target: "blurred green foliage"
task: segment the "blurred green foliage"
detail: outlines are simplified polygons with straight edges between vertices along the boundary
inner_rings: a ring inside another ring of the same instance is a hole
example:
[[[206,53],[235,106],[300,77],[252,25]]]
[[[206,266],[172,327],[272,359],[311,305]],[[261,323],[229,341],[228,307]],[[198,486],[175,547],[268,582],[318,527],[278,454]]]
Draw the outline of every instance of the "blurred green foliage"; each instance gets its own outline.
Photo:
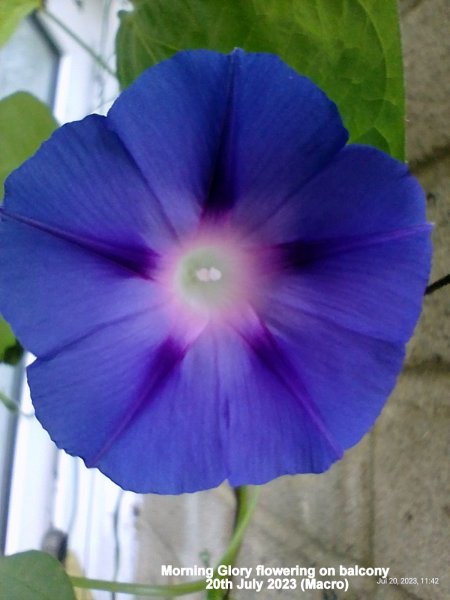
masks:
[[[34,10],[39,8],[41,4],[40,0],[0,0],[0,47],[6,43],[9,38],[14,32],[21,20]]]
[[[0,557],[0,599],[9,600],[76,600],[72,585],[61,564],[53,557],[45,553],[37,551],[29,551],[5,557]]]
[[[38,149],[42,142],[49,137],[56,128],[57,124],[48,106],[27,92],[18,92],[0,100],[0,137],[1,141],[0,150],[0,183],[1,189],[7,176]]]

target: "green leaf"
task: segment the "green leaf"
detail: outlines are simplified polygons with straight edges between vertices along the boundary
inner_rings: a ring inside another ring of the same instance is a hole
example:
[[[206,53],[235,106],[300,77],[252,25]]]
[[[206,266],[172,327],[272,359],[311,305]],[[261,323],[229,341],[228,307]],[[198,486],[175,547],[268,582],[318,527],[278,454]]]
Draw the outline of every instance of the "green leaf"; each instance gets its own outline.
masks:
[[[61,564],[53,557],[45,553],[37,551],[30,551],[0,558],[0,600],[75,600],[75,595],[70,581]]]
[[[0,186],[3,187],[3,183],[10,172],[16,168],[36,151],[42,142],[47,139],[57,126],[48,106],[27,92],[18,92],[7,97],[0,101]]]
[[[3,184],[7,176],[25,160],[31,156],[45,139],[49,137],[57,125],[48,107],[30,94],[23,92],[18,92],[0,101],[0,189],[3,190]],[[15,365],[20,359],[23,351],[6,322],[0,318],[0,361]]]
[[[22,19],[26,17],[31,12],[39,8],[41,4],[40,0],[1,0],[0,7],[0,46],[4,45],[11,35],[12,35]]]
[[[23,353],[23,350],[20,344],[16,339],[10,327],[4,320],[0,318],[0,361],[12,365],[14,365],[18,363]]]
[[[116,40],[118,76],[122,87],[126,87],[146,68],[170,56],[181,49],[194,48],[207,48],[229,53],[235,46],[250,51],[262,51],[275,53],[299,72],[313,79],[337,104],[350,135],[351,141],[372,144],[400,159],[404,159],[404,96],[401,49],[396,0],[218,0],[134,0],[134,11],[120,13],[121,23]]]

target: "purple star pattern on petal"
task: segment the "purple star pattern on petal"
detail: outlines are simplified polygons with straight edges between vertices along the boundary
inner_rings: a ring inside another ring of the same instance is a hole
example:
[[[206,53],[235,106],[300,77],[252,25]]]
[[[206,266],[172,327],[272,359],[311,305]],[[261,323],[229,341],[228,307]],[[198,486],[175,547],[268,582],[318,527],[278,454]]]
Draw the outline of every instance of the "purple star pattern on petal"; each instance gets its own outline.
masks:
[[[232,485],[259,484],[284,474],[323,472],[371,428],[393,387],[403,362],[405,345],[418,319],[431,261],[430,225],[426,224],[424,194],[405,166],[373,148],[346,144],[347,134],[334,104],[308,79],[300,76],[274,56],[233,51],[229,56],[207,51],[183,52],[145,72],[115,103],[106,118],[94,115],[61,128],[35,155],[8,178],[0,228],[0,309],[26,347],[38,356],[27,372],[36,414],[57,445],[102,471],[127,490],[173,494],[211,488],[228,479]]]

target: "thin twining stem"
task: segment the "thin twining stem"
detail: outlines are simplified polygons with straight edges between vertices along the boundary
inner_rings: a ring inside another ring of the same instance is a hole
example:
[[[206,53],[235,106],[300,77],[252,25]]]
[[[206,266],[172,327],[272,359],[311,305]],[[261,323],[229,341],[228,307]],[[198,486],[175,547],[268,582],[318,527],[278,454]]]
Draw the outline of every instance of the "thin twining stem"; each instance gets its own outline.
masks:
[[[442,278],[427,286],[426,290],[425,291],[425,295],[428,295],[440,289],[445,286],[450,284],[450,273]]]
[[[72,30],[62,21],[52,13],[46,10],[47,9],[42,9],[42,13],[56,24],[68,35],[82,48],[89,54],[96,63],[110,75],[117,79],[115,71],[110,67],[102,57],[98,54],[86,43]]]
[[[27,413],[22,411],[18,403],[13,400],[7,395],[0,391],[0,403],[4,405],[11,413],[22,416],[26,417],[30,417],[34,416],[34,413]]]
[[[199,580],[183,584],[160,586],[155,586],[143,584],[116,582],[71,576],[71,581],[74,587],[86,589],[93,589],[149,597],[161,597],[168,598],[186,595],[205,590],[207,580]],[[245,533],[255,509],[260,489],[256,487],[250,488],[243,486],[238,490],[238,505],[234,531],[227,550],[218,564],[223,565],[231,565],[238,553]],[[220,577],[215,570],[213,577]]]

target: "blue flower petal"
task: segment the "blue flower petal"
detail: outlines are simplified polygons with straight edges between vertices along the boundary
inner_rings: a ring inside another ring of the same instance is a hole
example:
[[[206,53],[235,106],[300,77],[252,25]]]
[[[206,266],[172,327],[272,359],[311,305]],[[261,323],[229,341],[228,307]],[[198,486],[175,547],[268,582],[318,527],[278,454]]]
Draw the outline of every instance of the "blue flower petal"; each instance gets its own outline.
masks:
[[[285,361],[280,349],[268,331],[258,330],[252,334],[241,337],[237,333],[221,339],[220,350],[220,388],[226,407],[226,446],[229,483],[234,486],[245,484],[262,484],[280,475],[323,471],[342,456],[343,449],[332,434],[289,361]]]
[[[159,64],[143,73],[116,101],[108,114],[109,123],[119,136],[135,160],[176,232],[185,234],[197,225],[203,202],[208,193],[227,107],[227,83],[229,76],[229,59],[226,55],[207,51],[180,52],[172,58]]]
[[[359,145],[349,145],[336,154],[330,162],[302,187],[286,198],[274,213],[254,231],[255,236],[273,242],[324,240],[369,235],[415,227],[426,222],[424,194],[417,180],[411,175],[407,166],[375,148]]]
[[[268,326],[278,341],[281,354],[288,357],[333,438],[345,450],[357,443],[361,438],[374,424],[394,386],[401,369],[405,353],[404,344],[371,337],[337,326],[323,318],[300,314],[288,330],[284,324],[273,320]]]
[[[29,369],[28,376],[37,416],[58,446],[84,459],[88,466],[98,468],[125,489],[141,492],[170,493],[190,492],[219,485],[226,477],[225,463],[221,433],[222,416],[218,396],[219,384],[215,362],[211,358],[214,354],[214,343],[208,335],[200,339],[189,349],[170,337],[164,338],[164,331],[159,324],[160,314],[155,312],[128,319],[104,328],[68,347],[49,359],[38,359]]]
[[[246,483],[263,483],[279,475],[323,471],[341,457],[343,451],[357,442],[373,424],[394,384],[404,357],[404,345],[373,339],[345,330],[313,316],[303,315],[292,324],[279,313],[279,319],[269,324],[269,332],[249,340],[248,348],[234,348],[228,359],[232,362],[227,388],[229,405],[229,447],[230,482],[234,485]]]
[[[247,54],[239,49],[228,55],[205,51],[183,52],[147,71],[118,99],[108,114],[109,121],[133,156],[177,231],[187,231],[194,226],[201,210],[210,215],[236,208],[235,219],[240,225],[251,229],[272,214],[276,207],[328,162],[347,140],[347,134],[335,106],[315,84],[298,74],[272,54]]]
[[[290,194],[296,191],[319,170],[343,147],[348,137],[336,107],[318,87],[308,78],[301,76],[275,56],[267,54],[246,54],[241,50],[237,50],[230,55],[230,80],[228,84],[228,108],[214,180],[206,206],[207,212],[221,211],[234,207],[232,220],[240,226],[252,230],[271,216]]]
[[[56,234],[74,239],[81,245],[95,249],[102,249],[118,259],[135,260],[137,270],[146,268],[138,262],[146,259],[147,249],[162,250],[173,237],[155,198],[135,164],[116,135],[108,129],[106,117],[92,115],[79,122],[65,125],[55,132],[33,157],[12,173],[6,181],[4,211],[16,217],[30,219],[38,226],[50,228]]]
[[[29,370],[29,381],[38,417],[58,445],[97,467],[125,488],[141,492],[178,493],[214,487],[227,477],[233,485],[262,482],[286,473],[323,471],[370,428],[393,386],[404,356],[404,346],[417,320],[431,260],[430,229],[425,223],[423,194],[405,167],[378,151],[357,145],[341,150],[347,136],[335,107],[316,86],[270,55],[250,55],[238,50],[228,56],[206,51],[182,53],[144,73],[115,103],[107,118],[95,116],[64,127],[7,181],[5,206],[1,209],[0,268],[0,306],[21,340],[39,357]],[[194,286],[215,285],[230,303],[191,302],[185,280]],[[192,252],[206,263],[192,266]]]
[[[51,353],[109,323],[142,312],[149,312],[157,303],[162,303],[160,291],[156,284],[117,262],[77,244],[28,224],[7,219],[2,224],[2,234],[0,238],[0,295],[2,312],[7,320],[13,324],[16,333],[30,351],[39,356]]]
[[[265,290],[263,302],[266,307],[262,313],[262,319],[270,319],[282,313],[291,324],[302,319],[305,314],[314,315],[349,330],[385,340],[404,343],[410,338],[420,313],[425,289],[429,276],[431,257],[430,225],[425,225],[388,234],[344,239],[337,242],[328,241],[314,246],[300,245],[292,256],[287,270],[275,280],[272,287]]]

